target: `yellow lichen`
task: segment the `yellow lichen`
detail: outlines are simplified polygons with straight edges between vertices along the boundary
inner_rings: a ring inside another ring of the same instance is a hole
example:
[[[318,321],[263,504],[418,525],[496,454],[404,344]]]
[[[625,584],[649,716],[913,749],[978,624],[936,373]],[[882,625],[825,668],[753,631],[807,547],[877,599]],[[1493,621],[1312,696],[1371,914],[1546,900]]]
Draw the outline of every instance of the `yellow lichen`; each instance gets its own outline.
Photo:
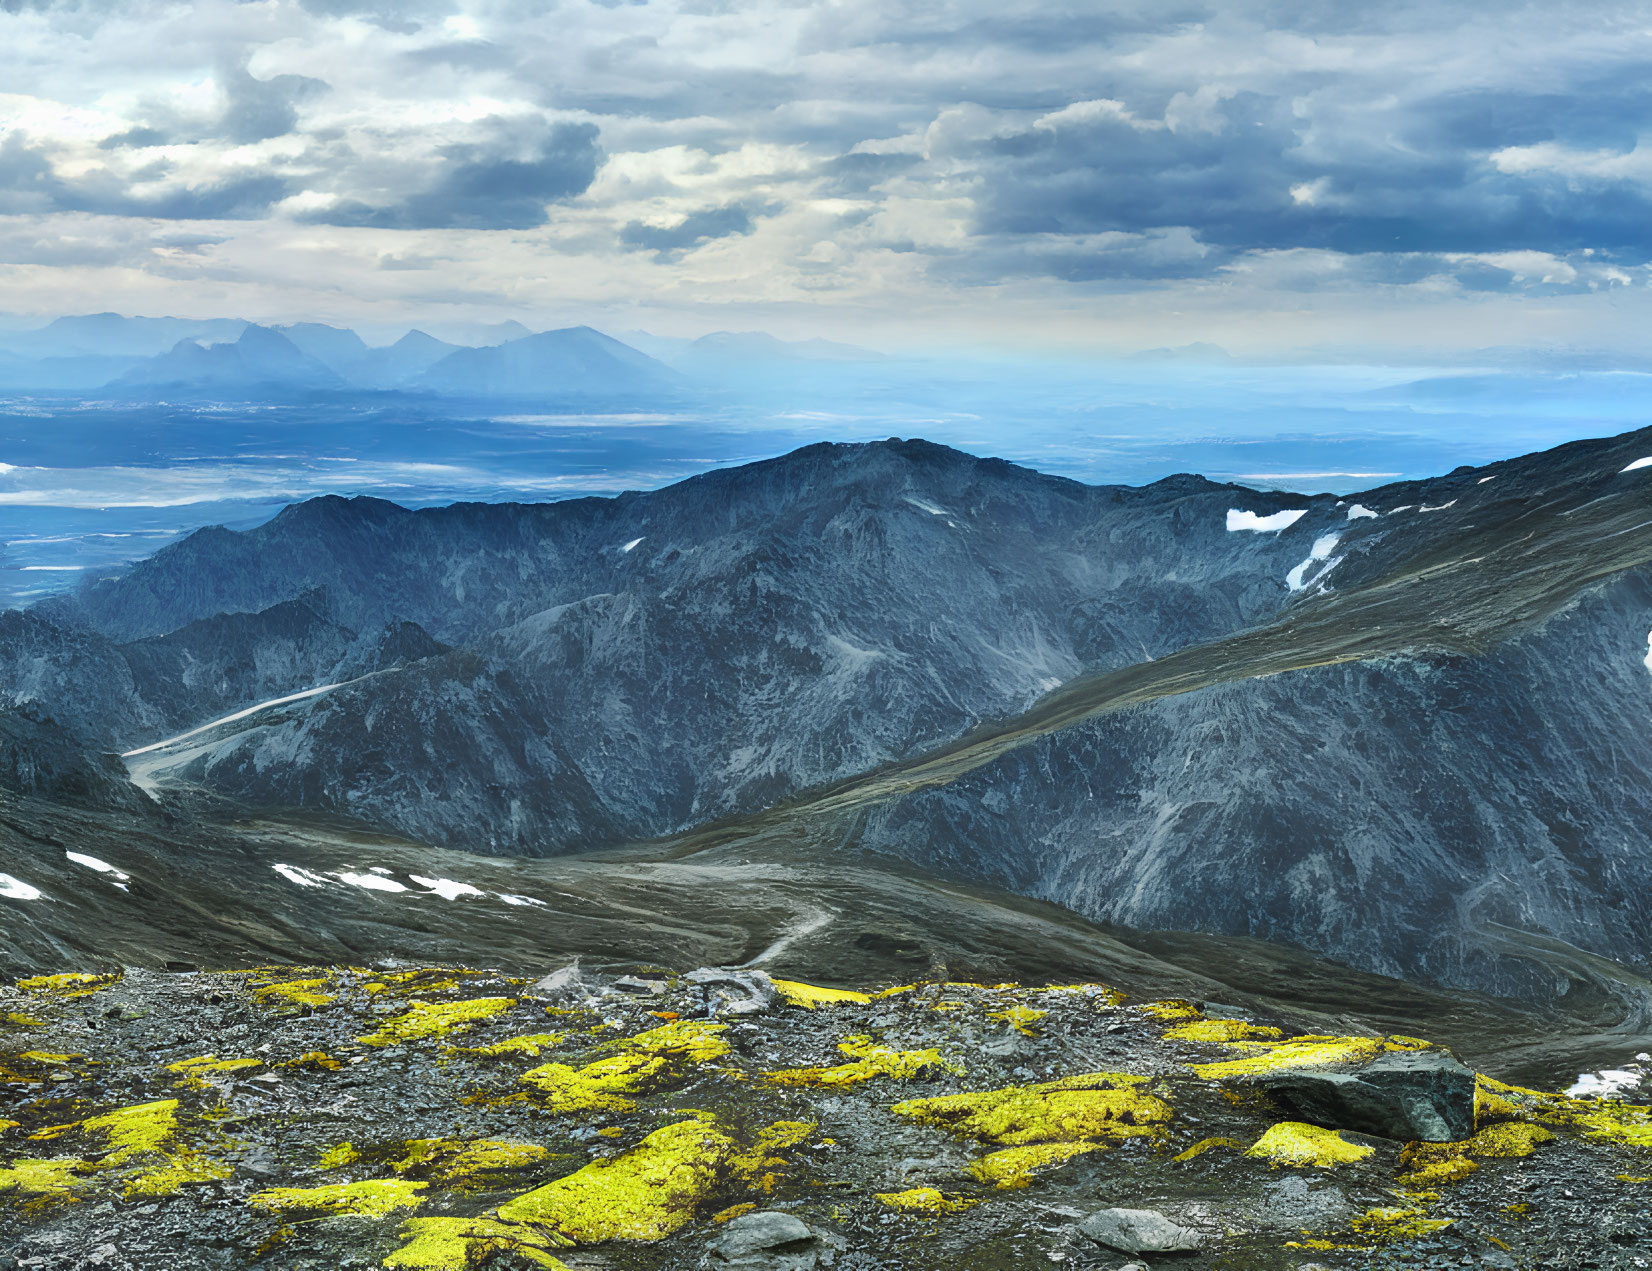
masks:
[[[1383,1038],[1305,1036],[1278,1042],[1248,1041],[1233,1044],[1238,1047],[1258,1052],[1241,1059],[1189,1065],[1196,1074],[1208,1080],[1248,1076],[1285,1069],[1369,1062],[1385,1049]]]
[[[312,1051],[304,1054],[284,1066],[311,1071],[336,1071],[344,1067],[342,1062],[321,1051]]]
[[[447,1185],[463,1184],[480,1176],[520,1169],[543,1160],[548,1154],[547,1149],[539,1145],[487,1139],[427,1139],[406,1141],[401,1155],[388,1163],[397,1174],[414,1172]]]
[[[423,1199],[418,1195],[427,1187],[426,1183],[398,1180],[369,1180],[309,1188],[277,1187],[256,1192],[247,1198],[247,1203],[253,1207],[281,1213],[314,1211],[343,1216],[381,1217],[397,1210],[417,1207]]]
[[[1435,1233],[1452,1225],[1452,1219],[1427,1219],[1420,1209],[1388,1208],[1375,1208],[1352,1220],[1351,1226],[1358,1234],[1381,1243],[1390,1243],[1421,1238]]]
[[[412,1268],[421,1271],[466,1271],[484,1264],[498,1254],[513,1254],[550,1271],[569,1271],[565,1264],[548,1251],[546,1239],[529,1228],[486,1218],[436,1217],[408,1219],[400,1235],[409,1242],[385,1259],[383,1265],[392,1268]]]
[[[723,1224],[758,1209],[758,1204],[751,1202],[742,1202],[715,1213],[711,1217],[711,1222],[718,1224]]]
[[[382,1021],[378,1029],[356,1039],[362,1044],[379,1047],[467,1030],[483,1020],[504,1012],[516,1003],[514,998],[497,997],[472,999],[446,1003],[415,1001],[407,1012]]]
[[[948,1130],[956,1135],[1010,1145],[1078,1141],[1093,1138],[1155,1132],[1174,1115],[1168,1102],[1137,1089],[1146,1079],[1126,1074],[1090,1073],[1047,1083],[905,1101],[894,1105],[892,1112]]]
[[[785,1159],[773,1154],[795,1146],[811,1135],[817,1127],[813,1122],[780,1121],[764,1128],[749,1148],[735,1152],[729,1159],[729,1168],[734,1175],[755,1189],[766,1193],[772,1191],[779,1178],[778,1172],[789,1164]]]
[[[1036,1036],[1037,1032],[1034,1026],[1037,1022],[1047,1016],[1050,1012],[1015,1004],[1004,1011],[989,1013],[988,1018],[1007,1022],[1015,1030],[1027,1036]]]
[[[95,1166],[75,1158],[58,1158],[54,1159],[24,1159],[16,1161],[9,1167],[0,1168],[0,1192],[15,1191],[28,1195],[43,1196],[74,1191],[89,1184],[96,1170]]]
[[[137,1154],[158,1152],[174,1137],[178,1128],[177,1116],[178,1100],[172,1099],[119,1108],[111,1112],[81,1122],[82,1129],[104,1135],[111,1150],[104,1160],[107,1165],[119,1164]]]
[[[841,1086],[854,1084],[878,1077],[907,1080],[929,1077],[943,1070],[961,1076],[965,1071],[961,1064],[944,1059],[935,1048],[916,1051],[899,1051],[880,1046],[869,1037],[854,1035],[839,1044],[839,1050],[852,1058],[854,1062],[828,1067],[798,1068],[774,1071],[764,1074],[766,1080],[775,1084],[801,1086]]]
[[[1172,1158],[1175,1163],[1184,1163],[1192,1160],[1206,1152],[1215,1148],[1225,1148],[1241,1152],[1247,1151],[1246,1145],[1237,1139],[1226,1137],[1210,1137],[1201,1140]]]
[[[706,1121],[692,1120],[669,1125],[651,1133],[634,1148],[610,1160],[596,1160],[572,1174],[516,1198],[499,1207],[497,1214],[502,1221],[529,1224],[570,1243],[585,1244],[613,1240],[662,1240],[693,1220],[700,1205],[716,1188],[723,1169],[739,1148],[730,1136]]]
[[[485,1057],[501,1057],[517,1055],[538,1057],[543,1050],[557,1046],[567,1038],[565,1033],[554,1032],[518,1036],[490,1045],[475,1047],[454,1047],[449,1049],[450,1054],[475,1055]]]
[[[687,1066],[702,1064],[725,1054],[729,1045],[720,1035],[727,1026],[696,1021],[680,1020],[607,1045],[620,1053],[578,1068],[558,1063],[546,1064],[522,1074],[520,1081],[539,1090],[545,1108],[562,1113],[588,1110],[629,1111],[635,1107],[634,1096],[672,1081]]]
[[[175,1084],[191,1089],[203,1089],[208,1086],[207,1077],[211,1075],[241,1071],[262,1066],[261,1061],[251,1058],[220,1060],[215,1054],[175,1062],[165,1066],[167,1071],[178,1074],[182,1079]]]
[[[1073,1143],[1049,1143],[1007,1148],[989,1154],[970,1164],[969,1173],[980,1181],[991,1184],[1000,1189],[1027,1188],[1033,1175],[1080,1155],[1108,1150],[1111,1145],[1097,1142],[1077,1142]]]
[[[26,978],[17,981],[17,987],[23,991],[40,994],[48,994],[65,998],[78,998],[98,992],[122,980],[122,972],[108,973],[67,973]]]
[[[867,993],[827,988],[788,980],[774,979],[771,984],[791,1004],[811,1009],[819,1005],[849,1002],[866,1005],[871,999]]]
[[[318,1168],[325,1170],[337,1169],[355,1163],[361,1159],[360,1153],[351,1142],[346,1141],[322,1151],[319,1155]]]
[[[1271,1027],[1258,1026],[1245,1021],[1224,1019],[1202,1019],[1185,1023],[1170,1029],[1163,1034],[1166,1039],[1190,1041],[1211,1044],[1223,1044],[1261,1039],[1277,1039],[1282,1036],[1281,1030]]]
[[[39,1028],[44,1026],[42,1021],[20,1013],[6,1012],[4,1019],[6,1024],[10,1026],[25,1029]]]
[[[1245,1153],[1249,1157],[1266,1159],[1278,1166],[1332,1168],[1364,1159],[1372,1154],[1372,1147],[1346,1142],[1337,1131],[1301,1122],[1280,1122],[1269,1128]]]
[[[932,1216],[960,1212],[980,1203],[980,1199],[957,1196],[949,1197],[935,1188],[921,1187],[900,1192],[875,1194],[875,1199],[888,1207],[905,1212],[924,1214]]]
[[[1581,1099],[1565,1095],[1542,1092],[1503,1083],[1482,1074],[1479,1078],[1476,1102],[1477,1120],[1516,1118],[1578,1130],[1587,1137],[1638,1147],[1652,1147],[1652,1108],[1615,1102]]]
[[[328,977],[304,979],[278,980],[255,983],[251,989],[252,997],[262,1005],[318,1008],[334,1001],[334,995],[323,991],[332,985]]]
[[[234,1171],[229,1165],[193,1151],[185,1149],[167,1155],[165,1164],[142,1170],[129,1177],[124,1194],[128,1199],[145,1196],[164,1196],[173,1194],[186,1184],[227,1179],[232,1177]]]
[[[1191,1020],[1201,1018],[1201,1011],[1190,1002],[1179,999],[1170,999],[1139,1004],[1137,1008],[1161,1020]]]

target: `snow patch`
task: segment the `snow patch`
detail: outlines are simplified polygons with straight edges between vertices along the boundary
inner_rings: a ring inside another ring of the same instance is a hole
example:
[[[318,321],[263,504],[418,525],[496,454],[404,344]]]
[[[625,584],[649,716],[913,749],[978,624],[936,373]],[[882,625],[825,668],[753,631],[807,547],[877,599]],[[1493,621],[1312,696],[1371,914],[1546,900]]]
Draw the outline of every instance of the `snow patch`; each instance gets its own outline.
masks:
[[[1429,512],[1445,510],[1455,506],[1458,500],[1454,499],[1441,505],[1433,506],[1423,504],[1418,507],[1418,512]]]
[[[274,863],[272,869],[297,885],[308,887],[321,887],[326,885],[328,881],[325,877],[316,874],[302,868],[282,863]]]
[[[630,553],[644,541],[645,536],[641,536],[624,544],[621,548],[622,553]]]
[[[945,517],[952,515],[944,509],[920,499],[910,496],[903,496],[905,502],[919,509],[932,515]]]
[[[497,893],[499,899],[507,904],[515,906],[531,906],[544,907],[546,902],[531,897],[505,893]]]
[[[1355,503],[1349,509],[1347,515],[1348,521],[1367,518],[1377,518],[1380,514],[1359,504]]]
[[[1282,510],[1265,516],[1249,511],[1229,508],[1226,515],[1226,529],[1230,532],[1245,530],[1259,532],[1278,532],[1292,525],[1306,513],[1306,509],[1294,509]]]
[[[107,862],[87,854],[66,850],[65,855],[69,861],[105,874],[112,875],[117,885],[130,881],[129,875]]]
[[[451,901],[463,895],[484,896],[484,891],[469,884],[444,878],[430,878],[410,873],[412,881],[430,892]]]
[[[31,901],[41,899],[43,894],[40,890],[7,873],[0,873],[0,898]]]
[[[1496,479],[1496,474],[1478,479],[1477,484],[1484,484]]]
[[[361,873],[349,871],[339,871],[335,876],[343,883],[369,890],[402,893],[409,890],[404,884],[375,873]]]
[[[1634,461],[1620,471],[1624,473],[1650,467],[1652,467],[1652,456],[1648,456]]]
[[[1392,515],[1413,510],[1416,505],[1403,505],[1390,509],[1387,515]]]
[[[1566,1094],[1573,1097],[1588,1096],[1607,1098],[1639,1088],[1644,1070],[1634,1069],[1608,1069],[1580,1075],[1575,1083],[1566,1090]]]
[[[1306,580],[1307,571],[1318,562],[1327,560],[1340,539],[1340,535],[1335,533],[1323,535],[1316,539],[1312,546],[1309,557],[1289,571],[1286,578],[1288,589],[1293,592],[1302,590],[1310,584]],[[1337,562],[1334,561],[1314,577],[1316,582],[1330,572]]]
[[[1652,633],[1648,634],[1648,652],[1643,660],[1649,671],[1652,671]]]

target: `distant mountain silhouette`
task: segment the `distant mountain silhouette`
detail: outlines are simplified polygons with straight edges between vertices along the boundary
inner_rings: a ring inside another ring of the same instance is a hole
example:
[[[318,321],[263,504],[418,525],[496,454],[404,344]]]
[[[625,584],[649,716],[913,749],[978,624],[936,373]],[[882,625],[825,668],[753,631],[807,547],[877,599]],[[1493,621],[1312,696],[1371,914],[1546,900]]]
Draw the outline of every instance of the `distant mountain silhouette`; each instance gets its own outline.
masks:
[[[192,340],[182,340],[165,354],[139,364],[113,382],[112,387],[134,389],[153,388],[210,389],[216,392],[274,387],[286,389],[333,389],[346,387],[344,379],[318,359],[303,351],[289,337],[269,328],[249,324],[236,342],[203,346]]]
[[[579,397],[612,397],[669,393],[682,383],[679,375],[664,364],[587,326],[543,332],[491,348],[461,349],[444,358],[414,382],[420,387],[448,394],[487,397],[566,396]]]

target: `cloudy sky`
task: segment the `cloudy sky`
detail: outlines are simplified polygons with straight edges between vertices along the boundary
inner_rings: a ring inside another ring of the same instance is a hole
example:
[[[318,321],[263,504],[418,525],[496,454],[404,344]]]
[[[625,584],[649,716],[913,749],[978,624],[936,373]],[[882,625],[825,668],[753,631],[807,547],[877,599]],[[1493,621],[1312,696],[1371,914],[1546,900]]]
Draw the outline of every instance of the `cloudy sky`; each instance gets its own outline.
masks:
[[[751,327],[886,345],[960,342],[1129,349],[1210,340],[1241,352],[1555,346],[1638,353],[1652,308],[1652,151],[1639,148],[1652,111],[1652,5],[1624,4],[1171,0],[537,0],[0,1],[0,308],[24,315],[99,310],[374,324],[515,317],[537,327],[580,321],[673,334]]]

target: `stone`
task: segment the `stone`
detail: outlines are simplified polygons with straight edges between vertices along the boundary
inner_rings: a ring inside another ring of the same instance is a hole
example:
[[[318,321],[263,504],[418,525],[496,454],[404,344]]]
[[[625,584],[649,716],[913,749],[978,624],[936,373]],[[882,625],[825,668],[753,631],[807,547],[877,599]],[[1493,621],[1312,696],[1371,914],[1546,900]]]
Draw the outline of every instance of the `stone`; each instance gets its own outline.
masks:
[[[684,977],[691,983],[700,987],[705,993],[708,1013],[739,1015],[762,1013],[772,1008],[776,999],[772,981],[766,972],[742,969],[700,968]]]
[[[1266,1074],[1257,1083],[1301,1120],[1396,1140],[1444,1142],[1464,1140],[1474,1132],[1475,1072],[1443,1052],[1404,1052],[1385,1055],[1355,1073],[1300,1070]]]
[[[794,1215],[778,1211],[757,1211],[730,1221],[723,1233],[709,1245],[707,1263],[711,1267],[743,1268],[752,1271],[812,1271],[820,1264],[823,1245],[816,1233]]]
[[[1193,1252],[1202,1247],[1203,1237],[1197,1232],[1176,1223],[1158,1211],[1120,1208],[1108,1208],[1092,1214],[1079,1224],[1078,1230],[1097,1243],[1124,1253],[1135,1254]]]
[[[580,987],[581,982],[579,958],[575,958],[572,962],[546,975],[532,985],[532,992],[543,994],[563,992]]]

